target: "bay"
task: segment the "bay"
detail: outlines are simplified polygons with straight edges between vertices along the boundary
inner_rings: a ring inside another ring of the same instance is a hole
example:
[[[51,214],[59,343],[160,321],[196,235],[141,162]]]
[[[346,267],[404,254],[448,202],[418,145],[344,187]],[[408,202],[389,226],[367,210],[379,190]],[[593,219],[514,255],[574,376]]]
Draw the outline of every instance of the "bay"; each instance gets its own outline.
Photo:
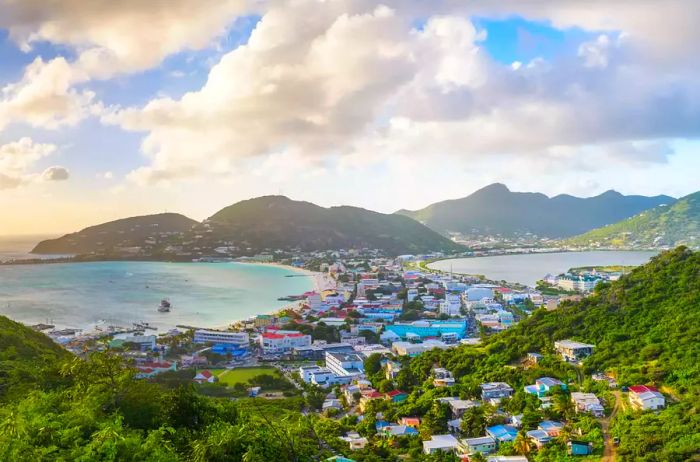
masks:
[[[586,251],[578,252],[537,253],[451,259],[437,261],[428,265],[429,268],[445,271],[453,271],[460,274],[483,275],[492,280],[522,283],[532,287],[547,274],[560,274],[574,267],[619,265],[628,266],[635,266],[643,264],[658,253],[654,251]]]
[[[277,301],[278,297],[294,294],[300,294],[313,288],[313,278],[293,269],[273,265],[241,263],[118,262],[62,263],[0,266],[0,313],[20,322],[31,323],[48,322],[60,327],[85,328],[98,324],[130,327],[131,323],[145,321],[161,329],[167,329],[179,324],[203,327],[222,327],[232,322],[284,307],[289,302]],[[168,298],[174,307],[170,313],[158,313],[157,308],[162,298]]]

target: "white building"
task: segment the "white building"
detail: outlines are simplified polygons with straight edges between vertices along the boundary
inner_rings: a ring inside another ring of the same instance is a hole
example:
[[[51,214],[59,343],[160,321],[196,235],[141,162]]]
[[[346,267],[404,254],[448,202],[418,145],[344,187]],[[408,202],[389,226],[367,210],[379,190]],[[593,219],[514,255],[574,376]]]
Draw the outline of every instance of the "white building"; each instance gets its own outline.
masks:
[[[452,435],[447,434],[445,435],[433,435],[429,441],[423,441],[423,450],[425,454],[432,454],[436,453],[440,451],[447,452],[455,452],[459,445],[459,441]]]
[[[223,331],[201,330],[195,330],[194,335],[194,343],[207,343],[230,344],[245,346],[248,346],[249,342],[249,335],[245,332],[231,332]]]
[[[312,337],[309,335],[294,331],[278,331],[276,332],[267,332],[260,335],[259,339],[259,343],[264,352],[268,354],[284,353],[289,352],[294,348],[309,347],[312,342]]]
[[[654,387],[642,385],[629,387],[629,399],[632,406],[637,409],[642,410],[655,410],[665,408],[665,397]]]
[[[364,370],[363,358],[359,355],[354,353],[339,353],[327,352],[325,356],[326,360],[326,367],[338,376],[357,376],[363,374]]]
[[[461,297],[457,294],[453,294],[447,293],[444,299],[440,304],[440,313],[449,315],[450,316],[456,316],[460,315],[461,305]]]

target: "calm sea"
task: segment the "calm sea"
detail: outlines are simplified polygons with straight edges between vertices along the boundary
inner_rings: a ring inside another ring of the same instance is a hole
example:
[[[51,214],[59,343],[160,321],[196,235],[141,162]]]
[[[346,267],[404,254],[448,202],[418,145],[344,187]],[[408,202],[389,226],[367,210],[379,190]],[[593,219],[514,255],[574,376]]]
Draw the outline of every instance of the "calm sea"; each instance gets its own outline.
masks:
[[[56,237],[55,235],[51,236],[43,235],[25,235],[23,236],[0,236],[0,261],[37,258],[48,259],[57,257],[52,255],[38,255],[29,253],[37,243],[43,240]]]
[[[23,323],[49,322],[62,327],[84,328],[99,323],[110,325],[130,326],[132,322],[145,321],[164,329],[180,324],[204,327],[217,327],[258,314],[265,313],[284,306],[288,303],[277,301],[278,297],[305,292],[313,288],[313,279],[286,268],[267,265],[236,263],[103,262],[0,266],[0,313]],[[171,313],[158,313],[157,308],[162,298],[168,298],[173,306]]]
[[[533,286],[548,273],[559,274],[575,267],[619,265],[634,266],[643,264],[658,253],[653,251],[589,251],[587,252],[569,252],[509,255],[442,260],[429,265],[430,268],[464,274],[483,275],[492,280],[515,282]]]

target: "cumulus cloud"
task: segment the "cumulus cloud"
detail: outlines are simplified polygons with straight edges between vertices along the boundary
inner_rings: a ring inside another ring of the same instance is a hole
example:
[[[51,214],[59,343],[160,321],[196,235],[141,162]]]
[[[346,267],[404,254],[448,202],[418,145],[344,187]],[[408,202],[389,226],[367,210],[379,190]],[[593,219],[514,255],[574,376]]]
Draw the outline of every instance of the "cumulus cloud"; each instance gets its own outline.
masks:
[[[445,13],[430,16],[418,30],[415,26],[417,3],[388,2],[391,7],[361,2],[299,0],[291,5],[282,1],[268,10],[252,33],[248,44],[225,54],[211,70],[205,86],[178,99],[158,98],[140,108],[114,109],[103,119],[129,130],[146,132],[142,149],[151,162],[128,176],[141,184],[201,175],[227,175],[244,159],[256,156],[274,156],[291,149],[304,159],[325,156],[349,156],[355,160],[446,153],[458,159],[472,159],[484,155],[556,156],[552,148],[603,145],[679,136],[700,135],[700,81],[694,73],[654,71],[636,61],[625,32],[614,39],[604,33],[579,47],[579,59],[535,60],[515,67],[499,64],[486,55],[480,43],[485,38],[465,16],[454,14],[461,10],[448,2],[436,2],[435,10]],[[541,2],[539,10],[515,3],[509,3],[510,11],[522,11],[534,17],[548,13],[557,24],[572,26],[571,11],[581,11],[577,1],[565,13],[556,2]],[[628,24],[602,3],[596,5],[604,15],[611,13],[611,23],[597,23],[584,15],[581,22],[600,29]],[[609,158],[654,159],[646,150],[611,148]],[[640,33],[642,20],[638,20],[630,33]],[[472,6],[476,12],[487,7],[476,1]]]
[[[41,159],[50,155],[56,151],[56,146],[52,144],[47,144],[35,143],[32,139],[25,137],[17,141],[5,144],[0,146],[0,189],[5,189],[14,188],[48,175],[48,179],[67,179],[67,170],[61,167],[52,167],[46,170],[41,176],[31,171],[35,163]]]
[[[245,0],[180,0],[158,1],[124,0],[116,2],[109,0],[92,0],[87,2],[80,0],[0,0],[3,13],[0,17],[0,27],[8,29],[11,38],[25,50],[29,50],[36,43],[43,41],[70,46],[80,52],[77,63],[81,70],[99,77],[106,77],[116,72],[132,72],[147,69],[156,65],[167,56],[185,49],[199,49],[211,45],[213,39],[221,35],[232,20],[250,8]]]
[[[64,181],[69,179],[70,175],[69,170],[64,167],[58,166],[53,166],[44,170],[44,171],[41,175],[42,180],[47,181]]]

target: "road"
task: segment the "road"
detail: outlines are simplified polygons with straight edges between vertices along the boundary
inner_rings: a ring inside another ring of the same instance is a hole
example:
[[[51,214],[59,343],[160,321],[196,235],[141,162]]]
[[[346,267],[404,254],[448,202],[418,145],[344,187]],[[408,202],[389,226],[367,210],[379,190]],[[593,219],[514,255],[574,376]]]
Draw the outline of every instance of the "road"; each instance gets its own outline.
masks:
[[[601,419],[601,423],[604,440],[604,452],[601,460],[604,462],[614,462],[616,459],[616,448],[610,435],[609,430],[610,422],[614,418],[621,407],[626,407],[622,395],[619,390],[614,391],[615,397],[615,404],[609,417]]]

